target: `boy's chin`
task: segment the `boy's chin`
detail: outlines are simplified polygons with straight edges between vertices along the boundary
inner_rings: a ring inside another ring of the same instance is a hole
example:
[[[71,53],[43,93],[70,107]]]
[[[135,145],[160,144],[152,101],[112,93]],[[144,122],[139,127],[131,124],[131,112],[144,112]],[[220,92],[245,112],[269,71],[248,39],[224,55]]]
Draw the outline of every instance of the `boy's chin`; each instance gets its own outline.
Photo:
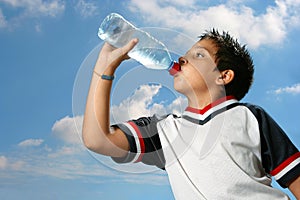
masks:
[[[175,85],[174,87],[175,91],[181,94],[186,96],[186,90],[183,88]]]

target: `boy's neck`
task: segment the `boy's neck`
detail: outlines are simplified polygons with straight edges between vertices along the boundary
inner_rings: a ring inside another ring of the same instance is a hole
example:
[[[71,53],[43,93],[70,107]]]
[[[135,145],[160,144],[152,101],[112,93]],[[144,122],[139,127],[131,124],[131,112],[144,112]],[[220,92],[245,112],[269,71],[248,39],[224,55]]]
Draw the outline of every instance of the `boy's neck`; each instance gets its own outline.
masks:
[[[186,111],[195,112],[193,113],[203,114],[205,113],[212,108],[217,106],[227,101],[235,99],[235,100],[237,99],[233,96],[225,96],[211,103],[206,105],[205,107],[201,108],[197,108],[188,106],[186,109]]]
[[[196,98],[196,100],[188,99],[188,107],[190,107],[196,109],[202,110],[203,109],[209,105],[217,104],[220,101],[226,101],[226,99],[231,99],[235,97],[223,95],[219,95],[221,96],[210,97],[212,96],[205,98],[206,97],[200,98]]]

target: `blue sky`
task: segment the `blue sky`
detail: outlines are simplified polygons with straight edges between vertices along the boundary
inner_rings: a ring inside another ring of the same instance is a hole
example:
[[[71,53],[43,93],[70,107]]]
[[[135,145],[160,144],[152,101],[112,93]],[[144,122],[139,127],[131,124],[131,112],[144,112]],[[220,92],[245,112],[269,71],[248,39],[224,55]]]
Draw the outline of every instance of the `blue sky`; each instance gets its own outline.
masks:
[[[298,115],[300,111],[300,78],[299,65],[300,4],[299,0],[284,0],[270,1],[248,0],[244,1],[236,0],[203,1],[169,0],[151,0],[145,1],[131,0],[121,1],[103,0],[99,1],[77,0],[68,1],[64,0],[0,0],[0,89],[1,93],[0,104],[1,119],[0,162],[0,199],[14,200],[19,199],[138,199],[173,199],[166,175],[157,169],[140,165],[118,166],[108,158],[90,153],[83,147],[79,137],[85,100],[92,68],[102,42],[97,36],[98,27],[105,16],[112,12],[118,12],[138,26],[150,32],[166,44],[175,58],[186,51],[203,31],[215,27],[228,31],[242,42],[247,44],[253,57],[256,68],[254,85],[244,100],[264,107],[283,128],[298,148],[300,147],[300,119]],[[111,120],[115,122],[155,113],[179,112],[185,108],[186,101],[172,89],[172,79],[166,72],[147,70],[134,61],[126,61],[116,72],[116,79],[114,83]]]

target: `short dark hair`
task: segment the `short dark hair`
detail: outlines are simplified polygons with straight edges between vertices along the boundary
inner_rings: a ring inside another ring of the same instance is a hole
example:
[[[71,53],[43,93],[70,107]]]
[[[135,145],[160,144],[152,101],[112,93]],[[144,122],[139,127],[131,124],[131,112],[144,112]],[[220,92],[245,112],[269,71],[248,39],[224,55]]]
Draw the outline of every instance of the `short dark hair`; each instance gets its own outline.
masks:
[[[216,54],[216,61],[218,70],[221,71],[229,69],[233,70],[235,75],[233,80],[225,86],[226,95],[232,95],[239,100],[243,98],[249,90],[251,86],[253,81],[253,77],[254,69],[253,61],[247,49],[246,50],[246,45],[240,45],[238,41],[231,36],[230,36],[228,32],[223,31],[221,35],[217,29],[213,29],[206,32],[199,36],[200,40],[208,39],[213,41],[213,43],[217,46],[218,50]]]

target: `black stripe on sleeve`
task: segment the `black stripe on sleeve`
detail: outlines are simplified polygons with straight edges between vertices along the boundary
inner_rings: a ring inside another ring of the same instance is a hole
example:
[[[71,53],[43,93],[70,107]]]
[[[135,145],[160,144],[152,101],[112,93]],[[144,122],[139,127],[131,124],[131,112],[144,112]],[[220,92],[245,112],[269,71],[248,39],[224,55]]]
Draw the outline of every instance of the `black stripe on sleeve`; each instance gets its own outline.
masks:
[[[115,162],[120,163],[127,163],[131,162],[134,158],[136,154],[137,150],[137,149],[136,145],[135,140],[131,132],[126,125],[122,124],[115,124],[117,125],[112,125],[112,127],[116,127],[121,129],[124,132],[127,139],[128,140],[130,149],[128,153],[125,157],[111,157]]]
[[[299,152],[298,150],[285,133],[279,126],[262,108],[255,105],[247,104],[243,104],[253,113],[257,120],[259,125],[260,134],[261,140],[261,144],[262,164],[265,169],[266,173],[271,174],[273,170],[277,168],[285,162],[294,155]],[[275,180],[284,188],[286,188],[288,184],[300,175],[300,165],[298,164],[291,169],[280,178],[281,179]]]
[[[165,164],[165,160],[157,128],[157,123],[161,120],[165,118],[165,117],[160,118],[155,115],[151,117],[143,117],[136,120],[131,120],[137,127],[142,136],[143,141],[145,146],[145,151],[142,156],[141,162],[142,162],[148,165],[154,165],[159,168],[164,169]],[[137,147],[135,141],[135,139],[127,126],[123,124],[118,124],[113,126],[120,128],[125,134],[130,146],[130,151],[126,157],[120,158],[112,158],[115,162],[119,163],[123,163],[130,162],[134,159],[137,151]]]
[[[158,118],[158,117],[154,115],[153,117],[143,117],[136,120],[131,120],[135,123],[139,130],[142,135],[145,147],[145,152],[142,158],[141,162],[148,165],[154,165],[158,167],[159,168],[164,169],[165,163],[165,159],[163,153],[157,128],[157,124],[162,118]]]

